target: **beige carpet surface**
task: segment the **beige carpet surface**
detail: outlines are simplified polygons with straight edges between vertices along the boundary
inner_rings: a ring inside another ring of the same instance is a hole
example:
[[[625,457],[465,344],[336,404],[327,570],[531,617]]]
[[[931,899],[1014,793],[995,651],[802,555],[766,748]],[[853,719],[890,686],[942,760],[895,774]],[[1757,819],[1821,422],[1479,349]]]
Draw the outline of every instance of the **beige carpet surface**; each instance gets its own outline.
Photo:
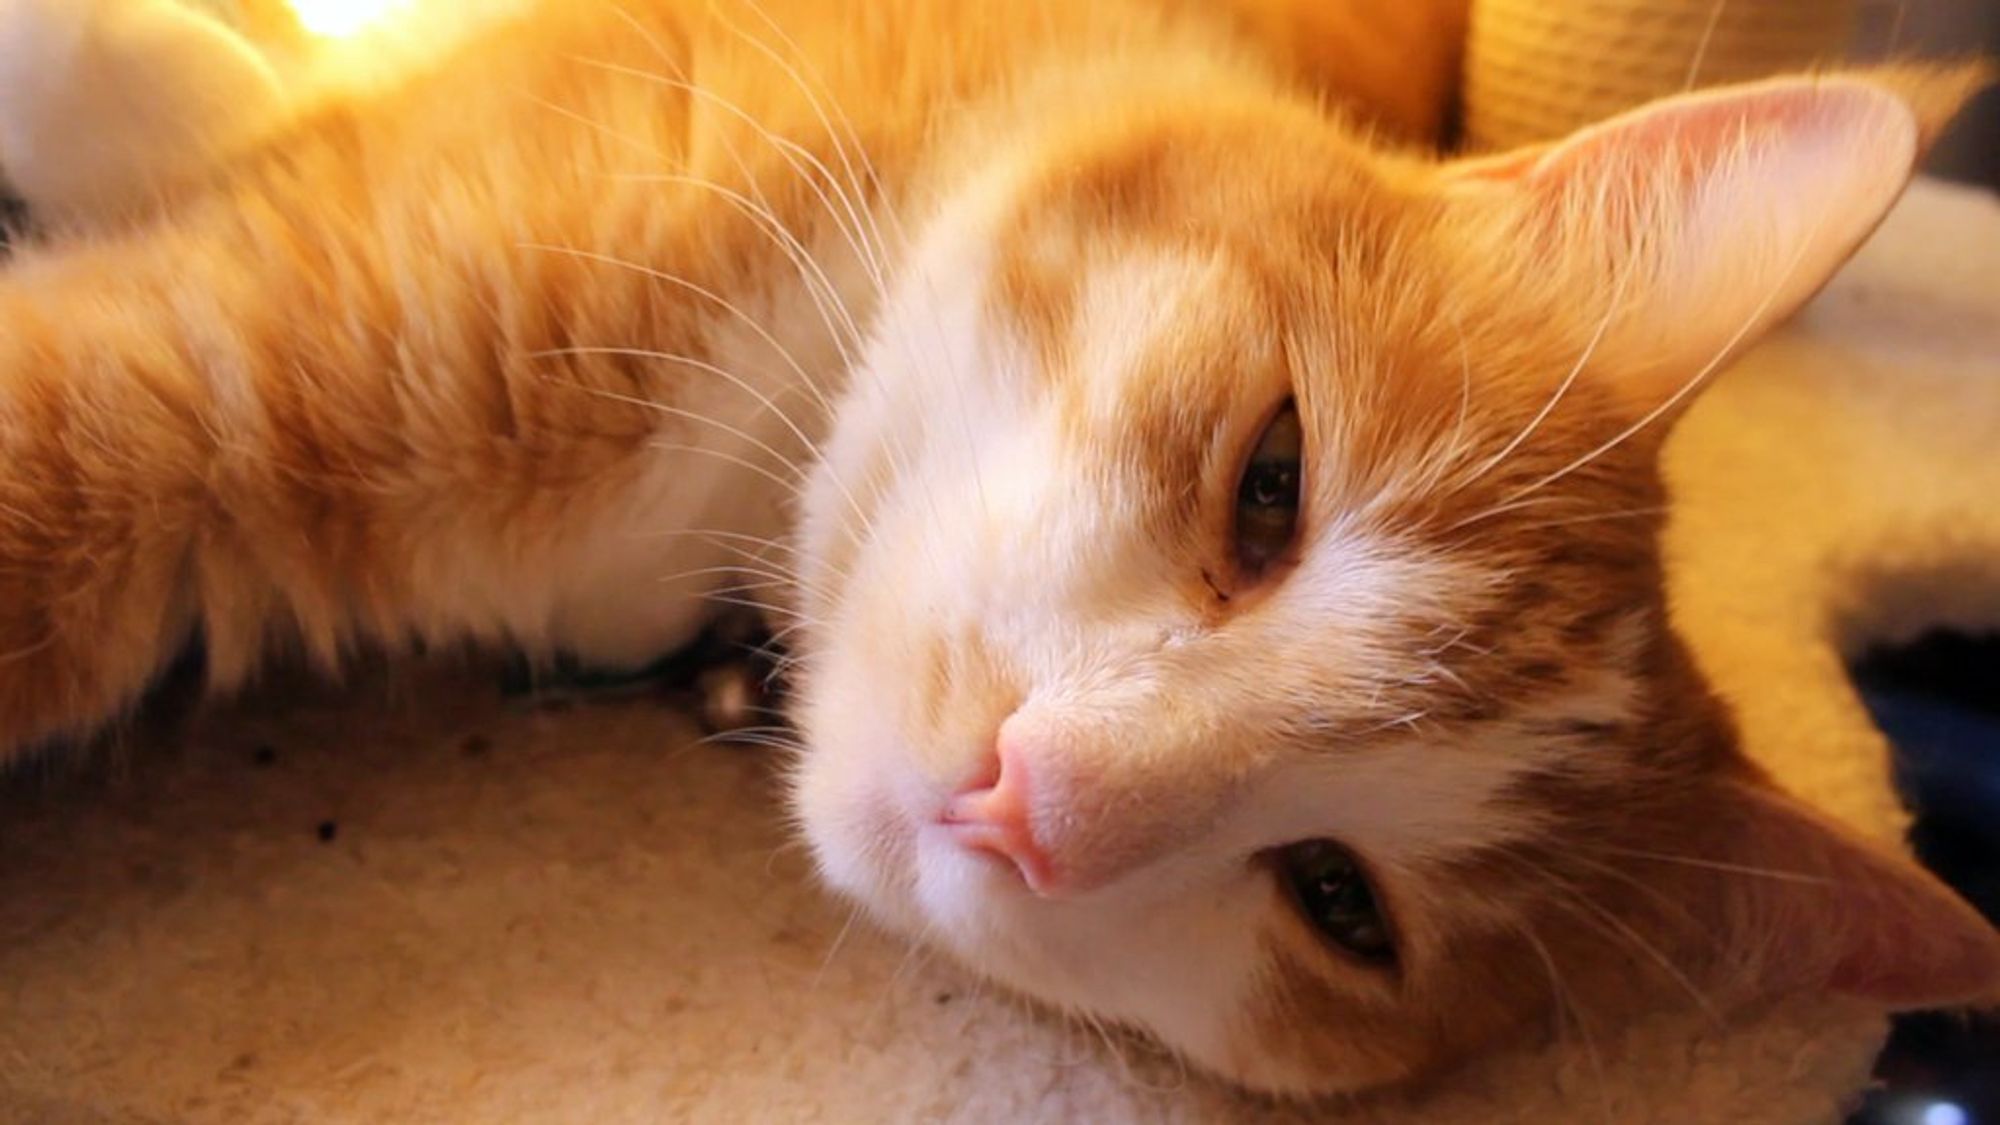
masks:
[[[1882,1023],[1829,1004],[1772,1013],[1730,1029],[1676,1018],[1591,1042],[1526,1042],[1426,1094],[1306,1109],[1241,1100],[1131,1042],[1060,1024],[863,925],[812,887],[806,858],[785,838],[772,763],[763,751],[697,743],[689,721],[659,702],[505,702],[482,676],[431,667],[371,678],[347,691],[275,690],[86,770],[45,768],[0,783],[0,1122],[475,1122],[874,1121],[1794,1122],[1831,1120],[1865,1079]],[[1802,321],[1730,375],[1676,437],[1672,465],[1685,494],[1672,529],[1681,617],[1765,758],[1800,792],[1871,831],[1893,832],[1900,821],[1883,782],[1885,749],[1841,676],[1839,649],[1938,617],[2000,615],[2000,203],[1978,194],[1924,185]]]

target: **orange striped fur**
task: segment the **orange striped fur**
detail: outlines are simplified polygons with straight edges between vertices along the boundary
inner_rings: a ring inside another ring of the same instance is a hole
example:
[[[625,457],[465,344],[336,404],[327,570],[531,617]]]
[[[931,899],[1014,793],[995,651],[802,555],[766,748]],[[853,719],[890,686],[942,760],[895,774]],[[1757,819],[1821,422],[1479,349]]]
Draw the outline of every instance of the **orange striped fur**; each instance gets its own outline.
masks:
[[[2000,994],[2000,936],[1909,860],[1851,836],[1757,777],[1667,625],[1655,535],[1666,499],[1653,459],[1671,417],[1727,358],[1813,293],[1894,200],[1921,145],[1976,79],[1969,71],[1795,80],[1666,102],[1544,149],[1457,164],[1384,149],[1346,117],[1431,128],[1440,63],[1401,86],[1382,67],[1341,68],[1348,26],[1305,4],[1052,0],[593,0],[547,4],[390,87],[302,98],[261,142],[162,169],[116,206],[66,214],[0,268],[0,752],[87,738],[124,715],[173,655],[198,636],[222,691],[287,649],[334,668],[353,649],[467,640],[629,665],[683,642],[719,598],[768,601],[796,650],[799,818],[830,883],[981,971],[1056,1007],[1141,1028],[1219,1075],[1296,1095],[1413,1080],[1508,1038],[1700,1002],[1720,1010],[1797,990],[1838,988],[1886,1009]],[[1268,859],[1278,846],[1334,838],[1367,867],[1399,943],[1393,968],[1359,963],[1323,941],[1288,902]],[[1067,881],[1038,890],[940,833],[941,805],[985,770],[1002,738],[1034,765],[1032,827]],[[1297,401],[1307,447],[1300,537],[1270,573],[1246,573],[1231,546],[1238,476],[1259,432],[1286,398]],[[35,109],[26,87],[0,90],[0,125]]]

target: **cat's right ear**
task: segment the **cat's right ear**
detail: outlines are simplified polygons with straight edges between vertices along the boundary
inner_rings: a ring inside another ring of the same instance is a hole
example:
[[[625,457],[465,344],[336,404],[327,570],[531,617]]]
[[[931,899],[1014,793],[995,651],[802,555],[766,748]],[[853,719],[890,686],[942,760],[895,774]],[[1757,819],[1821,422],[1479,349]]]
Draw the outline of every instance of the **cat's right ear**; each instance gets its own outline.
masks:
[[[1666,98],[1547,145],[1441,166],[1439,184],[1448,198],[1465,203],[1470,219],[1460,231],[1484,263],[1499,268],[1514,284],[1552,286],[1553,307],[1603,309],[1583,331],[1598,336],[1593,369],[1614,375],[1614,389],[1649,411],[1680,401],[1748,344],[1811,297],[1877,225],[1906,185],[1923,148],[1990,74],[1983,66],[1958,66],[1787,78]]]

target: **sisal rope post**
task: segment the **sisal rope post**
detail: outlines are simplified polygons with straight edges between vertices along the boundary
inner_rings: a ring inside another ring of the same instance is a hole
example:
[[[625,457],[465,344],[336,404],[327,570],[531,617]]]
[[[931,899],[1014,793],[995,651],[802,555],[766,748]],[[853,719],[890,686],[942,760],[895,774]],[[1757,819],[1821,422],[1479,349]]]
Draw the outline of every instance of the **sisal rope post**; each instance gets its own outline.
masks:
[[[1694,87],[1754,79],[1840,60],[1852,35],[1856,0],[1473,0],[1464,85],[1464,137],[1470,150],[1489,151],[1550,139],[1643,102]]]

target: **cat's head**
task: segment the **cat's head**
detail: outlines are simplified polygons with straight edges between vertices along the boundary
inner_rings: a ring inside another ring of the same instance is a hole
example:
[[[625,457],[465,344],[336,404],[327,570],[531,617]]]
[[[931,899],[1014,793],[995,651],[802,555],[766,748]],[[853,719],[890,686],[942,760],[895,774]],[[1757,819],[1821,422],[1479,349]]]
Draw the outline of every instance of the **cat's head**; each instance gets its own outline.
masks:
[[[1220,95],[1079,114],[1034,151],[1000,157],[926,228],[848,393],[805,512],[799,811],[825,876],[878,916],[1049,1005],[1142,1028],[1204,1066],[1257,1088],[1312,1093],[1397,1081],[1444,1064],[1508,1030],[1829,987],[1890,1007],[1965,1001],[2000,993],[2000,937],[1915,865],[1823,821],[1758,777],[1667,628],[1656,539],[1664,497],[1655,462],[1665,426],[1718,365],[1813,293],[1897,198],[1935,115],[1862,80],[1799,80],[1666,101],[1545,148],[1472,162],[1434,164],[1373,152],[1309,110]]]

